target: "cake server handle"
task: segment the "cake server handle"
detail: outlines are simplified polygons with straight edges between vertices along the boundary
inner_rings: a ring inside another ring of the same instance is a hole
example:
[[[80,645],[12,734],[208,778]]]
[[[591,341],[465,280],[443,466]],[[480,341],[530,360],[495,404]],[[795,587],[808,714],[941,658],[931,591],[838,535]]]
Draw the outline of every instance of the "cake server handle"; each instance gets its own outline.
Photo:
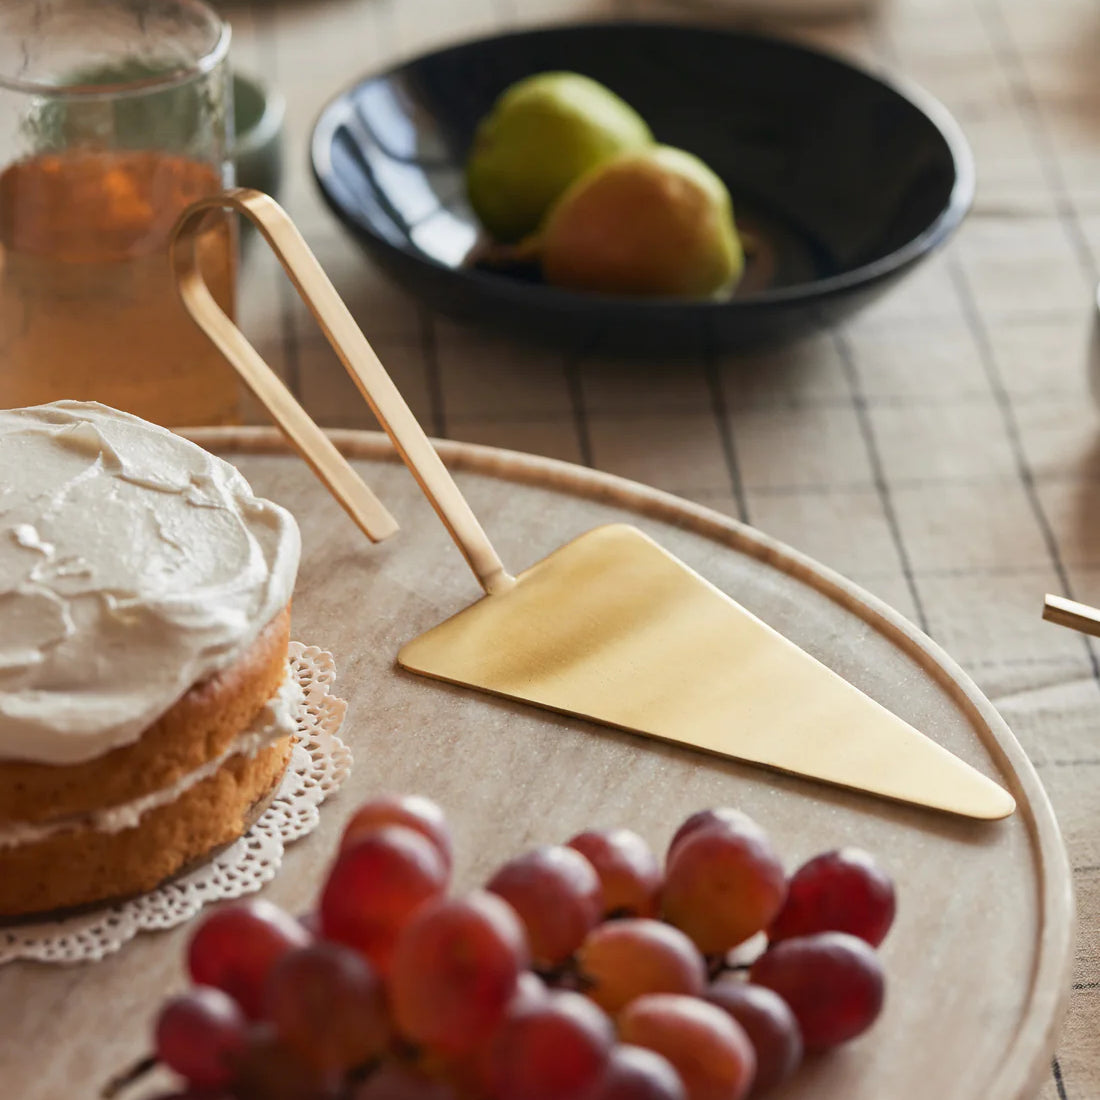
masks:
[[[201,273],[195,246],[196,231],[213,206],[241,209],[229,195],[195,204],[183,212],[174,230],[171,247],[173,265],[180,297],[192,318],[227,359],[250,390],[266,408],[283,433],[356,524],[372,542],[382,541],[399,530],[396,520],[356,472],[214,299]]]
[[[186,246],[184,237],[212,209],[231,209],[252,221],[275,254],[302,299],[421,488],[487,594],[503,592],[515,584],[467,502],[426,435],[290,217],[270,196],[256,190],[239,188],[199,200],[184,211],[174,233],[173,254],[179,292],[192,317],[222,351],[269,410],[284,431],[338,499],[345,503],[337,488],[318,468],[316,457],[291,432],[288,422],[310,446],[320,438],[333,447],[213,298],[202,277],[193,248]]]

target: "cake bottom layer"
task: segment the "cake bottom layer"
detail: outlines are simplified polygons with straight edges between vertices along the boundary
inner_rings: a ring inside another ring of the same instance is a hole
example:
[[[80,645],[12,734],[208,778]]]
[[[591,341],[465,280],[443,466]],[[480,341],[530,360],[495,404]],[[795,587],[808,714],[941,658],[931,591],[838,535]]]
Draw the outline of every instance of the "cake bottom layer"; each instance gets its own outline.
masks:
[[[291,610],[287,606],[261,631],[253,643],[230,665],[191,687],[134,742],[82,763],[64,765],[0,759],[0,825],[32,824],[113,807],[167,788],[229,749],[242,730],[254,721],[286,677]]]
[[[281,780],[291,756],[292,738],[287,735],[253,755],[240,754],[229,757],[217,772],[185,790],[178,799],[148,811],[136,826],[112,833],[81,827],[23,845],[0,849],[0,918],[22,917],[112,900],[147,892],[241,836],[253,819],[253,809],[269,797]]]

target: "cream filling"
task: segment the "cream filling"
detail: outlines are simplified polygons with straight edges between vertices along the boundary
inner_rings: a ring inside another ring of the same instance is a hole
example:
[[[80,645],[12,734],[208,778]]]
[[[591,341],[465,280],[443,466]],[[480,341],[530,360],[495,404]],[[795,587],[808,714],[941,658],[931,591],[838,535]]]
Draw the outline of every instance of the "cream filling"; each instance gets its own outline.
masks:
[[[0,826],[0,849],[40,842],[60,833],[80,829],[113,834],[137,826],[144,815],[155,808],[174,802],[189,789],[215,773],[232,757],[238,755],[253,757],[264,748],[296,731],[296,717],[304,697],[294,673],[288,671],[286,678],[274,696],[267,702],[253,721],[224,752],[183,777],[170,786],[114,806],[39,823],[18,823]]]

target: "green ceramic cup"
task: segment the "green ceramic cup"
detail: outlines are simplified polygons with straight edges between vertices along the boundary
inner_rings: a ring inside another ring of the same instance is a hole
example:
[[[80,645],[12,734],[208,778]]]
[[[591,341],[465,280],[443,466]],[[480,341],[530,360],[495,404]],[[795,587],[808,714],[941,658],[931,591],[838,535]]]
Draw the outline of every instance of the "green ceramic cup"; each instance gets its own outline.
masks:
[[[254,188],[276,197],[281,184],[283,163],[284,129],[286,106],[284,97],[277,90],[265,86],[254,78],[235,71],[233,78],[233,93],[235,137],[232,147],[232,156],[236,170],[236,181],[239,186]]]

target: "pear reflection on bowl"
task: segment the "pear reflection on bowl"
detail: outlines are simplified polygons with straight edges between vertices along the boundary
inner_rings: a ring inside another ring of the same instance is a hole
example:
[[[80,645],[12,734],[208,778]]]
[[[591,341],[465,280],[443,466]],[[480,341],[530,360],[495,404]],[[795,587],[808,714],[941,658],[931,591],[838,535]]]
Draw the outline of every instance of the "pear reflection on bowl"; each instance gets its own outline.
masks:
[[[357,83],[327,104],[314,129],[311,154],[315,177],[329,206],[375,261],[417,295],[444,312],[546,342],[628,353],[680,355],[789,340],[846,317],[888,289],[951,236],[969,209],[974,193],[973,161],[961,130],[942,106],[918,89],[866,72],[835,57],[777,39],[705,27],[621,22],[560,27],[502,35],[438,51]],[[642,114],[658,141],[693,152],[721,177],[732,195],[737,224],[748,246],[749,265],[736,293],[727,299],[642,298],[566,290],[542,283],[537,268],[492,271],[466,260],[482,234],[465,192],[464,167],[477,125],[503,90],[525,76],[557,70],[580,72],[604,84]]]

